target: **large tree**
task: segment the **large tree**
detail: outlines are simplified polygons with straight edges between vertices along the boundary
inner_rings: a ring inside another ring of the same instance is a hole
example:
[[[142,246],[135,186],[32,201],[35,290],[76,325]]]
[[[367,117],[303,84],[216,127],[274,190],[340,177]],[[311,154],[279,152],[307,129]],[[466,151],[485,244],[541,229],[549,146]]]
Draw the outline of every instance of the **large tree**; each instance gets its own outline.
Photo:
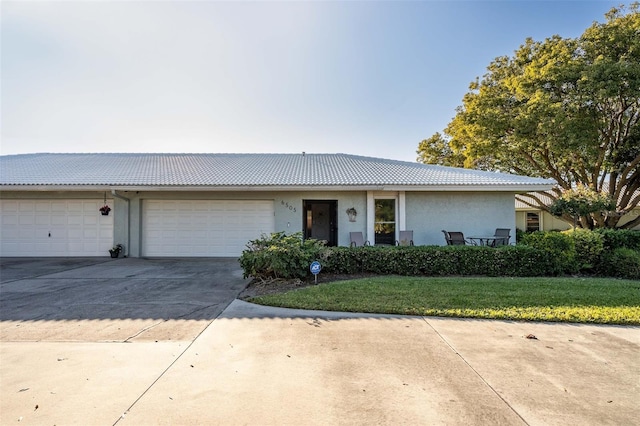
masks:
[[[486,75],[472,83],[454,117],[442,134],[438,133],[420,143],[418,152],[420,162],[508,172],[555,179],[559,184],[551,194],[533,194],[519,195],[520,199],[530,206],[548,211],[549,204],[579,184],[598,192],[604,192],[616,202],[616,213],[596,212],[579,220],[582,227],[617,227],[620,218],[640,203],[640,15],[638,2],[628,7],[615,8],[606,14],[606,22],[593,24],[578,38],[551,37],[541,42],[529,39],[511,56],[498,57],[488,66]],[[622,226],[629,228],[640,224],[640,216]]]

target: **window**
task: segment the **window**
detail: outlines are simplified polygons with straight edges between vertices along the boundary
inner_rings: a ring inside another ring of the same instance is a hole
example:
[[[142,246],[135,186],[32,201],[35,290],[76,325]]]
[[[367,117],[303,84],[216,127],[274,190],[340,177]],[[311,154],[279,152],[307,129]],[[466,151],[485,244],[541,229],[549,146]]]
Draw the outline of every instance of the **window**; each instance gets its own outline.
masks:
[[[536,212],[527,212],[526,215],[526,231],[529,232],[539,231],[540,229],[540,214]]]
[[[375,199],[375,221],[374,225],[375,239],[375,245],[384,244],[393,245],[395,241],[396,227],[396,203],[395,199]]]

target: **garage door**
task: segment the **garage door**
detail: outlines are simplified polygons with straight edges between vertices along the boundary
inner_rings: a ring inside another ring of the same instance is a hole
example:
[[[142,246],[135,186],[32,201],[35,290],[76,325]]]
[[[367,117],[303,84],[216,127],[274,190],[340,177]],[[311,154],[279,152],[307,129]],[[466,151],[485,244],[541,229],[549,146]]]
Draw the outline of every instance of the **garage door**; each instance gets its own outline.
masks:
[[[113,245],[113,214],[102,216],[98,209],[104,204],[103,200],[0,200],[0,256],[13,257],[108,256],[108,249]],[[108,200],[108,204],[113,206],[113,202]]]
[[[258,238],[261,234],[274,232],[274,200],[146,200],[143,204],[143,255],[151,257],[157,256],[198,257],[237,257],[244,250],[248,241]]]

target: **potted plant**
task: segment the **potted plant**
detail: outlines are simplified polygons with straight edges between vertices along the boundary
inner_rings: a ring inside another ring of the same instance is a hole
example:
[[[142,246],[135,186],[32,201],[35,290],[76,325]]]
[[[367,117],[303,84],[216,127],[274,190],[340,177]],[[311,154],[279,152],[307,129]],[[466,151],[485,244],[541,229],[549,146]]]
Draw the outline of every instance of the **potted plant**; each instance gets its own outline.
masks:
[[[111,258],[118,258],[120,253],[123,249],[123,247],[120,243],[109,249],[109,251]]]
[[[100,211],[102,215],[108,215],[111,209],[108,205],[105,204],[105,205],[99,208],[99,212]]]

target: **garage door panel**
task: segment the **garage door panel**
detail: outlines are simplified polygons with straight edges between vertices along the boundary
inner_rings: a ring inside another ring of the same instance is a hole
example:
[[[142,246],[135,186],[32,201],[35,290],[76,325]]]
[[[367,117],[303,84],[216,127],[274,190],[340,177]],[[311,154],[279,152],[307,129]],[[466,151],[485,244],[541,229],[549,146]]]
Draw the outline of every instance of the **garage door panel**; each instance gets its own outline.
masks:
[[[66,204],[66,211],[71,213],[76,212],[83,212],[83,202],[81,201],[68,201]],[[61,208],[64,206],[61,204],[54,204],[54,206],[58,206]]]
[[[273,200],[240,200],[236,201],[226,200],[146,200],[143,204],[143,256],[189,256],[198,257],[239,256],[249,240],[257,238],[264,232],[273,232],[274,225]]]
[[[73,203],[73,201],[55,200],[48,202],[48,208],[53,212],[67,212],[69,204]],[[47,204],[43,204],[43,208],[47,206]]]
[[[67,219],[66,215],[58,213],[52,213],[47,219],[49,220],[49,224],[56,226],[60,226],[63,227],[67,226],[68,219]]]
[[[2,234],[0,237],[4,240],[5,239],[12,240],[16,239],[17,240],[20,236],[20,229],[14,226],[14,224],[11,224],[11,227],[6,227],[8,228],[3,229]]]
[[[73,226],[82,225],[83,223],[83,215],[72,214],[67,217],[67,224]]]
[[[19,210],[19,203],[16,201],[8,200],[4,200],[3,203],[3,212],[10,213],[17,213]]]
[[[62,199],[48,200],[0,200],[1,229],[0,256],[106,256],[113,243],[113,216],[102,216],[97,209],[105,203],[101,200],[66,200]]]
[[[8,229],[10,226],[14,226],[18,224],[18,217],[16,213],[11,212],[11,214],[3,215],[1,221],[2,219],[1,224],[4,228],[5,225]]]
[[[20,214],[18,218],[18,224],[21,225],[34,225],[35,223],[35,219],[33,215],[24,214]]]
[[[85,228],[83,231],[83,239],[87,240],[88,239],[95,241],[99,239],[100,234],[96,228]]]

